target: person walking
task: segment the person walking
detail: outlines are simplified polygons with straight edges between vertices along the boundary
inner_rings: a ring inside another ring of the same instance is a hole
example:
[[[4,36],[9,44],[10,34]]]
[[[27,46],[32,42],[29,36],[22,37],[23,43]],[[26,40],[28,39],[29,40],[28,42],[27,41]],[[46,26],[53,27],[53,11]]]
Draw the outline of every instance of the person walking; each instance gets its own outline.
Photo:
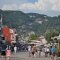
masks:
[[[32,48],[32,56],[35,57],[36,56],[37,48],[36,50],[36,45],[33,45]]]
[[[55,60],[56,54],[56,47],[54,46],[52,46],[51,51],[51,59],[54,60]]]
[[[38,46],[37,50],[38,54],[38,57],[42,56],[41,55],[42,50],[42,46]]]
[[[17,47],[15,45],[14,50],[15,54],[17,51]]]
[[[29,44],[28,48],[29,58],[31,55],[31,46]]]
[[[47,46],[44,47],[45,57],[47,57]]]

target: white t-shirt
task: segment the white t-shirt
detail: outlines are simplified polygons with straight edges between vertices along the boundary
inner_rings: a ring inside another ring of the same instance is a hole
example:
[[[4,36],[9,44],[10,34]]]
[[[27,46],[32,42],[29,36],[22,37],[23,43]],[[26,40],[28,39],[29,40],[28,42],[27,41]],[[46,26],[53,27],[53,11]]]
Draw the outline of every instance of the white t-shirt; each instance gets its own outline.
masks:
[[[47,52],[47,48],[44,48],[44,51]]]
[[[49,52],[49,48],[47,48],[47,52]]]
[[[31,46],[28,46],[28,51],[31,51]]]
[[[14,50],[17,50],[17,47],[14,47]]]

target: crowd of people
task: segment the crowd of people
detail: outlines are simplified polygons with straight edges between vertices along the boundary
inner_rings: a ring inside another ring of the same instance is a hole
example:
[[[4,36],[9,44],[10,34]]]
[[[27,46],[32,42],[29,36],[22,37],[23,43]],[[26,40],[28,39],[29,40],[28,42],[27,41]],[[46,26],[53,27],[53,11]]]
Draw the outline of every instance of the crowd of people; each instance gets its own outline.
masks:
[[[56,45],[53,44],[52,46],[43,46],[45,45],[41,46],[43,45],[38,46],[35,44],[31,44],[33,45],[24,45],[26,46],[23,45],[24,48],[27,52],[28,50],[29,57],[43,57],[41,56],[47,57],[51,57],[52,60],[56,59],[54,58],[56,57],[60,57],[60,49],[58,53],[57,51],[57,49]],[[18,47],[15,45],[13,45],[8,48],[8,44],[6,50],[10,49],[12,53],[13,51],[16,55],[17,50],[18,52]]]
[[[56,59],[54,58],[58,56],[60,57],[60,51],[57,56],[57,49],[55,45],[49,46],[51,47],[43,46],[44,47],[40,46],[38,47],[35,45],[31,45],[33,46],[29,45],[28,47],[29,57],[41,57],[43,55],[46,57],[51,57],[52,60]]]

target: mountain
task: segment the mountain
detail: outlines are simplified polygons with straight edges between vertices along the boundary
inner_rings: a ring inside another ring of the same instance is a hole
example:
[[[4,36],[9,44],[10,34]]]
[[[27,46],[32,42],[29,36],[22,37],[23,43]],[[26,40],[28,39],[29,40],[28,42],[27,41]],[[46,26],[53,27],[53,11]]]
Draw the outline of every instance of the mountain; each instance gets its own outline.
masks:
[[[2,15],[3,25],[6,25],[10,27],[15,28],[17,29],[18,33],[22,34],[23,32],[25,34],[31,31],[33,31],[38,34],[42,34],[48,29],[55,29],[60,30],[60,16],[56,16],[52,17],[42,14],[34,13],[25,13],[21,11],[13,11],[7,10],[9,11],[4,11],[0,10],[0,19],[1,17],[1,13]]]
[[[39,34],[43,34],[46,30],[51,29],[55,29],[60,30],[60,22],[59,24],[60,20],[60,16],[56,16],[52,17],[46,15],[34,13],[29,13],[26,15],[30,16],[33,21],[34,21],[32,25],[33,29],[37,31]]]
[[[3,14],[2,15],[3,15],[3,23],[4,25],[7,25],[11,27],[17,28],[18,26],[24,25],[24,24],[28,24],[32,20],[29,18],[30,17],[22,12],[21,11],[3,11]],[[26,22],[26,21],[28,21]],[[28,23],[27,22],[28,22]]]

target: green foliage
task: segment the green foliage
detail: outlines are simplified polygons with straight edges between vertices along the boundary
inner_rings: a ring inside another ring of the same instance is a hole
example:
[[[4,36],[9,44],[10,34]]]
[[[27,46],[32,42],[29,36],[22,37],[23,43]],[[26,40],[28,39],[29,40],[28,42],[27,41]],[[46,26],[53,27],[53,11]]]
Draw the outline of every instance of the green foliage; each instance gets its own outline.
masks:
[[[49,30],[48,29],[45,33],[45,37],[48,42],[51,40],[51,37],[58,36],[59,34],[59,32],[57,30],[53,29]]]
[[[3,15],[3,23],[4,25],[8,25],[10,27],[18,28],[18,26],[24,25],[23,24],[27,24],[27,22],[29,23],[31,21],[29,16],[22,12],[21,11],[3,11],[3,14],[2,15]],[[28,21],[26,22],[26,21]]]
[[[29,40],[26,42],[31,43],[31,40]]]
[[[35,40],[39,37],[35,34],[31,34],[33,35],[30,35],[30,40]]]

